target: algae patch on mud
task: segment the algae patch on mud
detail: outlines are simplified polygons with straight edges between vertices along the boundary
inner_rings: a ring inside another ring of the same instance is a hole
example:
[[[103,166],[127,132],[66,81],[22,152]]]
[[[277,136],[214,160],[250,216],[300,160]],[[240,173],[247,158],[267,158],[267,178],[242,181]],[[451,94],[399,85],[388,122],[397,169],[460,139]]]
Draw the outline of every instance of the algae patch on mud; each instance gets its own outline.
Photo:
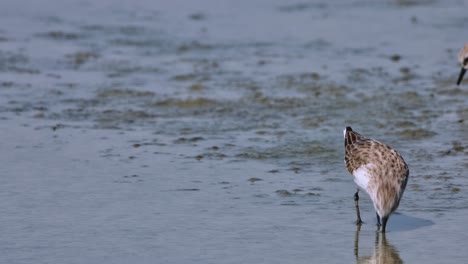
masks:
[[[172,106],[182,108],[190,108],[205,107],[212,106],[217,104],[217,101],[211,99],[203,98],[196,98],[194,99],[188,99],[184,100],[174,99],[169,99],[153,102],[152,105],[157,106]]]
[[[111,89],[104,89],[97,91],[97,97],[107,98],[118,97],[124,98],[139,97],[152,97],[156,95],[156,93],[151,91],[140,91],[133,89],[129,89],[113,88]]]
[[[432,137],[438,134],[429,130],[423,129],[406,129],[398,132],[398,135],[403,138],[416,140],[419,139],[423,139]]]

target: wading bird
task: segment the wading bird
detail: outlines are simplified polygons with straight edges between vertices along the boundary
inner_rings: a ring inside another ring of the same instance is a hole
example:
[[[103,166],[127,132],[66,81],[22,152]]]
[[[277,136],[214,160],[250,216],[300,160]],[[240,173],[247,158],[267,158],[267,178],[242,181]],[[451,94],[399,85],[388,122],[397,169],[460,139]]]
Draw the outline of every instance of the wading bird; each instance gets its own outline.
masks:
[[[464,46],[461,50],[458,58],[461,65],[461,70],[457,81],[457,85],[459,85],[461,82],[465,74],[468,69],[468,43],[464,45]]]
[[[365,137],[355,132],[348,126],[344,131],[345,161],[346,167],[350,174],[354,175],[354,180],[358,187],[354,197],[357,216],[357,223],[359,226],[362,222],[360,215],[358,202],[359,198],[359,189],[363,190],[368,193],[373,203],[376,213],[378,230],[382,225],[382,232],[386,232],[386,226],[388,218],[398,207],[407,183],[409,172],[408,166],[400,154],[385,144]]]

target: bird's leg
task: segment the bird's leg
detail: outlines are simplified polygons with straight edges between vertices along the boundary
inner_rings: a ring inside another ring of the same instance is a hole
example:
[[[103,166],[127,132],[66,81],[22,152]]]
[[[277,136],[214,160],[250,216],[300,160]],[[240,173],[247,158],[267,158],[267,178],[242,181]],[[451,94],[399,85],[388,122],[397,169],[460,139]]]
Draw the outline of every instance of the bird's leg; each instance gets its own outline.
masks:
[[[384,217],[382,219],[382,233],[385,233],[386,232],[386,228],[388,217],[388,216]]]
[[[381,224],[380,217],[378,213],[376,213],[377,223],[377,230],[380,230]]]
[[[355,235],[354,248],[354,252],[356,260],[358,260],[359,256],[359,235],[361,227],[361,225],[357,225],[357,227]]]
[[[358,203],[359,199],[359,195],[358,194],[359,190],[357,190],[354,196],[355,205],[356,209],[357,217],[356,223],[357,225],[361,225],[362,224],[362,220],[361,220],[359,207]]]

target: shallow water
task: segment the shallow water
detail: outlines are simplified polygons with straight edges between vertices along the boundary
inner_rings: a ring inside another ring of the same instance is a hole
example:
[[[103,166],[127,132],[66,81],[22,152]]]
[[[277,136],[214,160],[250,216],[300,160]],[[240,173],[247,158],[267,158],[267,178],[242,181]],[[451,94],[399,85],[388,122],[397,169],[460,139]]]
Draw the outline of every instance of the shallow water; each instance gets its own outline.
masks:
[[[0,104],[1,149],[0,222],[3,230],[0,242],[1,263],[129,263],[255,263],[367,263],[379,259],[386,263],[461,263],[468,258],[466,250],[468,207],[468,90],[466,82],[459,87],[454,85],[459,71],[456,58],[468,26],[467,1],[265,1],[101,1],[29,1],[0,2]],[[361,211],[365,224],[357,231],[354,221],[354,184],[344,167],[342,131],[347,124],[366,136],[388,143],[402,153],[410,167],[410,181],[397,213],[390,218],[386,236],[376,235],[375,215],[369,198],[361,194]]]

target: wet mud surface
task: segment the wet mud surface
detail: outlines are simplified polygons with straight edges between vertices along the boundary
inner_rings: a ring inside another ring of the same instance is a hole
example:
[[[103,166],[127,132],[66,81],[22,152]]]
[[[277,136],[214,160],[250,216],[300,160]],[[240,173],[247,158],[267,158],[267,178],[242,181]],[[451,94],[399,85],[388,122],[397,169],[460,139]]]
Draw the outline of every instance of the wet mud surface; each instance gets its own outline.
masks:
[[[463,247],[466,242],[468,210],[468,82],[456,87],[458,50],[466,40],[461,34],[468,26],[465,1],[340,1],[332,2],[236,1],[203,1],[197,4],[180,1],[122,1],[118,5],[111,1],[90,2],[49,0],[42,4],[24,0],[0,4],[0,113],[2,169],[0,224],[5,227],[0,245],[2,263],[100,263],[104,260],[116,263],[152,263],[155,258],[165,263],[366,263],[382,257],[391,263],[461,263],[468,257]],[[344,167],[342,131],[348,124],[362,134],[389,144],[403,155],[410,167],[410,179],[398,212],[389,221],[387,236],[376,236],[374,213],[370,200],[361,194],[361,212],[365,223],[359,231],[354,224],[354,184]]]

